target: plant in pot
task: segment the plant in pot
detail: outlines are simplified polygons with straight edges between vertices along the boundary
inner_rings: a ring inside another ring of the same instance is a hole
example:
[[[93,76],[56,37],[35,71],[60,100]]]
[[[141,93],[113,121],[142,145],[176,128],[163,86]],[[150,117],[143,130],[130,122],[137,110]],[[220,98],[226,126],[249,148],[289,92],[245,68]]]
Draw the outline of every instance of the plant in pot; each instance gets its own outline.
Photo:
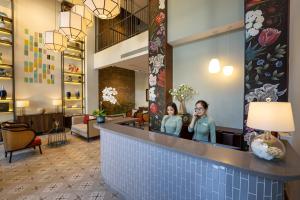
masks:
[[[102,109],[97,109],[93,111],[93,115],[96,116],[97,123],[104,123],[105,121],[106,112]]]

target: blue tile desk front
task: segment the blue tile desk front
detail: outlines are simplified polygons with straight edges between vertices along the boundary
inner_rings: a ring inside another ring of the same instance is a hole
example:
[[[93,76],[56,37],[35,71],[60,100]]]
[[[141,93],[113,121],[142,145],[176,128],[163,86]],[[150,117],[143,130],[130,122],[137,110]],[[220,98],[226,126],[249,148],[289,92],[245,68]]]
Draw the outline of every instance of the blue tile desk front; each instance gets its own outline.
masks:
[[[300,159],[290,146],[287,146],[287,157],[282,161],[265,161],[257,158],[250,153],[223,148],[159,134],[119,125],[118,123],[127,119],[123,119],[110,123],[101,125],[101,165],[102,175],[106,183],[121,194],[128,200],[182,200],[205,199],[238,199],[242,200],[249,199],[264,200],[279,199],[283,199],[283,186],[286,181],[300,179]]]

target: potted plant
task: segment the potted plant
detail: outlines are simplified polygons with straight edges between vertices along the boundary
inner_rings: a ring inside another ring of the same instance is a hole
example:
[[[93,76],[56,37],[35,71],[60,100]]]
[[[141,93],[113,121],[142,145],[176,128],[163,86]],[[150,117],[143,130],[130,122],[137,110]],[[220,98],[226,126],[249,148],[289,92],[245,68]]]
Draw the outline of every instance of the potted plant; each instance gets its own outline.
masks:
[[[93,115],[96,116],[97,123],[104,123],[105,121],[106,112],[102,109],[97,109],[93,111]]]

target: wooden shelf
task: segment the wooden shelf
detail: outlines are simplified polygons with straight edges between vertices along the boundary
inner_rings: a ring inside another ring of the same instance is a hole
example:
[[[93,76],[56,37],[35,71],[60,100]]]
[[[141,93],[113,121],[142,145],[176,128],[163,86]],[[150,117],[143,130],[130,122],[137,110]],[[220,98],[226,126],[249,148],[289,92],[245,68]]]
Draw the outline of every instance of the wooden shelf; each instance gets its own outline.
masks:
[[[66,98],[63,100],[68,101],[81,101],[85,98],[78,98],[80,99],[74,98],[69,98],[71,99]]]
[[[0,99],[0,102],[10,102],[14,100],[11,98],[7,98],[5,99]]]
[[[66,110],[79,110],[85,108],[83,107],[65,107]]]
[[[3,19],[4,22],[9,23],[13,23],[13,20],[10,18],[2,16],[0,16],[1,22]]]
[[[83,57],[71,55],[69,54],[64,54],[65,59],[66,58],[69,58],[75,60],[79,60],[80,61],[84,59]]]
[[[83,76],[85,74],[80,73],[66,72],[63,73],[67,75],[78,76]]]
[[[67,50],[70,50],[78,52],[83,52],[84,50],[77,47],[72,46],[68,45],[67,48]]]
[[[13,68],[13,66],[9,64],[0,64],[0,68]]]
[[[0,76],[0,80],[10,80],[14,77],[7,76]]]
[[[12,42],[4,40],[0,40],[0,45],[8,46],[12,46]]]
[[[12,34],[12,30],[4,28],[0,28],[0,34],[3,33],[1,34],[6,34],[11,35]]]
[[[67,84],[80,85],[84,83],[85,82],[74,82],[68,81],[64,81],[65,84]]]

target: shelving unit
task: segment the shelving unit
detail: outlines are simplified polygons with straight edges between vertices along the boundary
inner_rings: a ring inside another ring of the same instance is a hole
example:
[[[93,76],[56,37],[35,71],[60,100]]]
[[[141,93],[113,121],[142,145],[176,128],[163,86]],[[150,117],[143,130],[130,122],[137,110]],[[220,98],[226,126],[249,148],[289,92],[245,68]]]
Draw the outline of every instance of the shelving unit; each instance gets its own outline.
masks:
[[[14,120],[16,116],[15,115],[15,89],[14,54],[14,45],[15,47],[14,40],[14,0],[5,0],[0,2],[0,12],[5,14],[8,16],[0,15],[0,53],[2,53],[0,60],[0,87],[4,86],[4,88],[7,93],[7,97],[4,99],[0,99],[0,122],[10,120]]]
[[[70,116],[74,115],[85,114],[85,61],[84,57],[85,49],[85,45],[84,41],[70,41],[67,48],[62,54],[62,91],[63,103],[62,101],[63,108],[63,112],[64,116]],[[66,92],[71,92],[71,97],[67,98]],[[79,92],[80,96],[78,97],[75,96],[75,92]]]

